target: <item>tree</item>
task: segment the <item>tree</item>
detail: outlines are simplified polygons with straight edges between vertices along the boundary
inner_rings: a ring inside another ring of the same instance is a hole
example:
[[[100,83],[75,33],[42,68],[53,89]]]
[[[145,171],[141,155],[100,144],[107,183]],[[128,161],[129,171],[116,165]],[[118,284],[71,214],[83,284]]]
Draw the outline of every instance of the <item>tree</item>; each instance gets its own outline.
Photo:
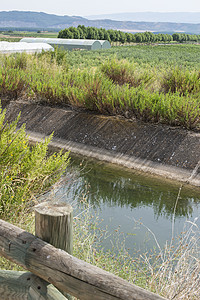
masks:
[[[111,39],[108,31],[105,31],[104,35],[104,39],[109,41],[110,43],[111,41]]]
[[[173,41],[172,35],[168,34],[166,34],[167,38],[168,43],[169,42]]]
[[[87,29],[84,25],[78,25],[77,29],[82,30],[82,31],[86,36]]]
[[[102,29],[104,28],[100,28],[99,31],[99,39],[101,40],[105,40],[105,30]]]
[[[120,31],[116,30],[115,29],[116,39],[115,41],[120,41]]]
[[[111,41],[113,42],[116,41],[117,36],[116,35],[116,31],[111,29],[106,32],[109,34],[110,40]]]
[[[69,32],[70,30],[74,39],[80,39],[80,34],[79,30],[75,27],[72,27],[72,26],[68,28]]]
[[[141,33],[136,33],[135,36],[136,42],[139,43],[143,42],[144,40],[144,39]]]
[[[98,30],[97,28],[93,27],[87,27],[87,31],[86,36],[87,39],[93,39],[91,40],[99,39]]]
[[[83,30],[79,27],[77,27],[78,33],[79,31],[79,35],[80,37],[78,38],[82,39],[85,39],[85,34]]]
[[[175,33],[171,36],[173,37],[173,41],[181,42],[180,41],[180,34],[179,33]]]
[[[73,39],[74,37],[72,32],[67,28],[65,29],[60,31],[58,35],[58,38],[60,38]]]
[[[126,41],[126,34],[124,32],[120,31],[120,37],[119,41],[122,43],[125,43]]]
[[[143,41],[149,43],[149,42],[153,42],[154,40],[154,34],[150,32],[144,32],[143,35]]]
[[[129,43],[131,43],[133,39],[133,34],[129,33],[125,33],[126,35],[126,41]]]

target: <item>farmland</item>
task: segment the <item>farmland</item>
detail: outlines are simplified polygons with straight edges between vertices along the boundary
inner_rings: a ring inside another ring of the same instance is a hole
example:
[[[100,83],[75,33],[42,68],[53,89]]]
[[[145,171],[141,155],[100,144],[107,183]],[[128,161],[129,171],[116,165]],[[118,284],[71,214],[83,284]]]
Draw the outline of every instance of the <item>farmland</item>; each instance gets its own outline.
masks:
[[[171,125],[178,125],[190,129],[199,130],[200,122],[200,101],[199,97],[200,91],[200,58],[199,45],[143,45],[116,47],[102,51],[74,51],[70,52],[57,50],[53,53],[45,53],[34,55],[19,54],[8,56],[1,56],[0,96],[4,98],[16,99],[21,98],[25,99],[30,98],[52,105],[68,105],[91,110],[100,113],[114,115],[120,115],[124,117],[142,120],[146,122],[159,122]]]
[[[95,66],[99,65],[105,61],[105,59],[114,57],[120,60],[125,59],[130,62],[134,62],[142,66],[149,66],[157,68],[169,66],[168,67],[182,66],[198,70],[200,67],[200,45],[183,44],[179,45],[175,44],[167,45],[166,44],[160,45],[145,45],[125,46],[113,47],[110,49],[104,51],[86,52],[77,52],[67,53],[66,56],[71,58],[67,60],[70,66],[78,66],[85,67],[89,65]]]
[[[21,38],[26,37],[31,37],[56,38],[58,34],[57,32],[41,31],[38,30],[37,32],[25,31],[6,30],[0,30],[0,41],[19,42]]]

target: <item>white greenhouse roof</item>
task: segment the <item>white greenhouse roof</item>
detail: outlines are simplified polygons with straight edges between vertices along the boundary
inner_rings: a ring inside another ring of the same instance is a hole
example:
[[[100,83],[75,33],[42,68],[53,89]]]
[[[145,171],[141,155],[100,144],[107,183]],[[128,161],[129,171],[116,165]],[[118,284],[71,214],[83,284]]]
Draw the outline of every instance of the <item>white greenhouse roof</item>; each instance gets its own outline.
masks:
[[[77,49],[75,48],[84,49],[99,50],[103,48],[104,43],[106,47],[104,48],[109,48],[110,43],[107,41],[94,40],[84,39],[72,39],[52,38],[24,38],[19,42],[37,43],[41,42],[50,44],[50,45],[54,46],[63,47],[71,50],[72,49]]]
[[[29,53],[33,53],[45,51],[54,50],[53,47],[45,43],[38,43],[36,44],[32,43],[32,44],[24,42],[21,43],[17,42],[10,42],[2,41],[4,42],[0,42],[0,53],[19,53],[24,52]]]
[[[111,45],[109,41],[107,40],[99,40],[100,44],[101,42],[102,49],[107,49],[111,48]]]

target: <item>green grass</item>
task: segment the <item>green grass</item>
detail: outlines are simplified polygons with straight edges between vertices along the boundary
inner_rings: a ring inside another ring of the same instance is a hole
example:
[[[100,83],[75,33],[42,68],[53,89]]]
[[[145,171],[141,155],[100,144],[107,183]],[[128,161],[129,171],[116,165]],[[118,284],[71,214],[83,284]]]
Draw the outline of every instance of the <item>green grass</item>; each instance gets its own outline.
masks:
[[[57,38],[58,34],[58,32],[54,32],[44,31],[37,32],[21,31],[1,31],[0,34],[0,41],[15,42],[19,42],[22,38],[26,37],[41,38]]]
[[[160,45],[158,44],[150,45],[136,44],[133,46],[116,46],[106,50],[96,51],[78,51],[67,53],[66,55],[68,58],[70,66],[74,67],[77,66],[79,67],[96,66],[100,65],[106,59],[110,57],[111,59],[114,55],[119,60],[123,59],[127,59],[129,61],[134,61],[140,64],[147,64],[151,66],[157,67],[161,65],[164,66],[175,66],[175,65],[188,67],[194,69],[200,69],[200,50],[199,52],[200,45],[190,44],[172,44],[168,45],[164,44]],[[52,32],[48,31],[40,32],[16,31],[8,32],[10,31],[0,32],[0,40],[15,41],[19,41],[23,37],[32,37],[57,38],[59,32]]]
[[[11,99],[26,98],[36,99],[51,105],[69,105],[81,107],[104,114],[119,115],[129,118],[136,118],[148,122],[162,123],[182,126],[189,129],[199,130],[200,126],[200,74],[197,60],[200,56],[197,52],[198,46],[192,45],[176,46],[153,46],[120,47],[105,51],[79,51],[70,52],[57,50],[53,53],[45,53],[34,55],[19,54],[0,57],[1,64],[0,83],[0,95]],[[197,54],[193,57],[192,68],[187,65],[188,61],[182,59],[182,65],[178,65],[183,49],[185,54],[189,49]],[[160,49],[161,54],[167,56],[158,65],[157,61],[158,57],[153,49]],[[141,62],[134,59],[138,48],[143,55]],[[143,49],[149,49],[148,55],[143,53]],[[151,63],[146,63],[145,58],[151,59]],[[120,60],[122,53],[127,59]],[[177,53],[178,49],[180,54],[178,59]],[[171,55],[168,53],[171,47]],[[130,60],[130,50],[132,55]],[[163,51],[168,50],[167,54]]]
[[[57,38],[58,34],[58,32],[51,31],[53,32],[47,31],[40,31],[36,32],[28,31],[1,31],[0,35],[3,37],[3,36],[7,37],[8,36],[12,38],[14,37],[18,38],[23,37],[46,37]]]
[[[182,44],[184,45],[175,45],[141,45],[129,46],[113,47],[110,49],[98,51],[76,51],[67,53],[67,57],[69,57],[69,63],[71,67],[77,67],[98,66],[102,64],[106,59],[115,57],[119,60],[124,59],[128,60],[130,62],[134,61],[140,65],[147,65],[151,67],[156,67],[156,68],[169,66],[170,67],[179,66],[191,68],[196,70],[200,68],[200,45]]]

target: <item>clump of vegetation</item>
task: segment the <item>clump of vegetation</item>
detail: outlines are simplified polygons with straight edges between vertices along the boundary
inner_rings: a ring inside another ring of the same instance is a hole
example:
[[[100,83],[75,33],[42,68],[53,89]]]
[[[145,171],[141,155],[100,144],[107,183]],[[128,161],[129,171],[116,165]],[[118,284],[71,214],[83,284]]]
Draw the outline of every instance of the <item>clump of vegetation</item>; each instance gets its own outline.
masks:
[[[1,57],[1,63],[0,84],[0,92],[1,96],[4,96],[16,99],[20,96],[23,90],[25,90],[25,85],[26,81],[24,77],[24,70],[26,69],[27,63],[27,58],[26,54],[20,54],[22,55],[8,56],[5,55]]]
[[[28,231],[33,233],[34,229],[34,218],[30,209],[33,205],[37,203],[37,197],[49,189],[55,182],[59,181],[69,162],[69,153],[58,152],[51,155],[48,154],[48,145],[52,136],[51,136],[44,141],[35,145],[30,145],[25,130],[25,124],[20,128],[16,127],[20,116],[18,116],[14,122],[10,123],[6,122],[6,110],[3,111],[0,106],[0,217],[5,220],[23,228]],[[0,260],[0,269],[10,269],[21,270],[22,268],[1,257]]]
[[[192,94],[193,95],[199,95],[200,91],[200,72],[198,71],[191,71],[176,67],[174,69],[170,70],[165,74],[164,73],[163,79],[161,83],[163,89],[165,93],[171,92],[172,93],[179,93],[179,94],[184,96]]]
[[[68,153],[62,154],[62,152],[56,153],[50,156],[47,156],[48,147],[51,137],[46,139],[45,141],[32,146],[29,145],[28,138],[25,131],[25,125],[18,129],[17,124],[19,117],[15,121],[10,124],[5,121],[5,110],[0,109],[0,216],[5,219],[16,218],[22,212],[25,207],[29,207],[34,204],[34,198],[52,186],[51,185],[60,179],[68,164]]]
[[[145,87],[149,85],[153,80],[153,76],[154,76],[153,72],[147,69],[143,70],[140,68],[138,68],[137,64],[131,63],[125,60],[121,61],[120,61],[116,59],[111,59],[104,63],[101,68],[102,72],[108,77],[113,80],[113,82],[120,85],[127,84],[131,87],[136,87],[140,86]]]
[[[130,118],[137,118],[147,122],[160,122],[172,125],[179,125],[191,129],[198,129],[200,126],[200,105],[199,96],[200,92],[199,71],[194,69],[189,71],[187,68],[178,69],[177,67],[159,68],[141,65],[126,60],[110,59],[105,62],[101,65],[93,68],[86,67],[74,68],[70,67],[68,54],[61,52],[57,50],[55,54],[50,53],[32,56],[23,54],[12,55],[8,57],[0,57],[2,62],[0,66],[0,96],[12,98],[16,99],[21,98],[25,99],[30,98],[53,105],[56,104],[69,105],[81,107],[106,114],[119,115]]]

